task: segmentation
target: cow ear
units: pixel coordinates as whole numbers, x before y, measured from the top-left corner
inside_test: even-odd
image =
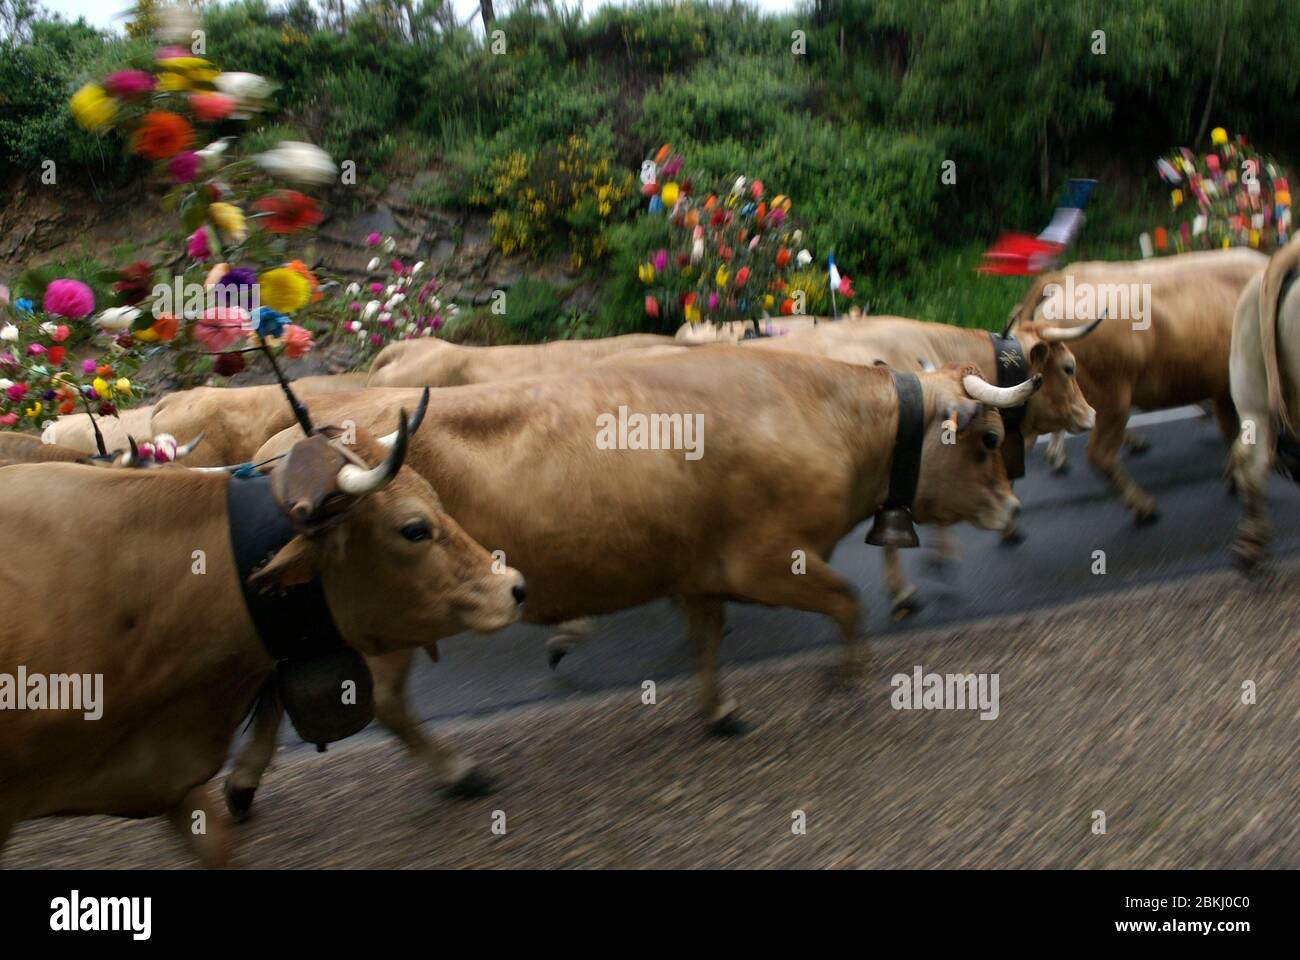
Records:
[[[250,585],[262,589],[277,587],[283,589],[304,584],[313,579],[317,572],[318,550],[315,543],[302,535],[298,535],[276,553],[271,560],[253,573],[249,578]]]
[[[1046,363],[1049,353],[1050,348],[1046,342],[1040,340],[1033,345],[1029,352],[1028,360],[1032,370],[1041,370]]]

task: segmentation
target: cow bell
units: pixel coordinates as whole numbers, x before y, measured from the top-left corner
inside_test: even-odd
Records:
[[[346,647],[314,655],[281,660],[277,665],[277,683],[280,699],[295,729],[304,741],[316,744],[318,751],[324,751],[326,745],[346,738],[362,730],[373,719],[374,709],[372,676],[365,661],[353,648]]]
[[[865,538],[865,542],[870,545],[900,548],[913,548],[919,546],[919,539],[914,527],[910,509],[904,507],[882,507],[875,514],[872,527]]]

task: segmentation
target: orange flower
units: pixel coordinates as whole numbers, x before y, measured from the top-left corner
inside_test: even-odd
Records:
[[[318,209],[315,200],[297,191],[281,190],[271,196],[261,199],[254,204],[255,209],[267,215],[264,224],[266,230],[275,233],[289,234],[315,225],[321,222],[323,216]]]
[[[289,359],[296,359],[304,355],[312,349],[313,342],[311,333],[304,328],[294,324],[289,324],[285,326],[282,336],[284,344],[284,350]]]
[[[291,270],[299,274],[309,281],[311,292],[311,302],[317,302],[323,298],[323,294],[320,292],[318,280],[305,264],[299,260],[294,260],[286,265],[287,269]]]
[[[152,160],[166,159],[189,147],[195,141],[192,126],[181,116],[165,111],[152,111],[142,117],[134,141],[134,150],[139,156]]]

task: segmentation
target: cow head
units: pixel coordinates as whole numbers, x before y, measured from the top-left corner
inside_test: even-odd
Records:
[[[424,644],[467,629],[489,632],[517,621],[524,598],[524,581],[518,571],[498,563],[447,515],[430,485],[414,471],[403,466],[409,434],[419,423],[408,420],[403,410],[396,433],[380,441],[358,429],[355,444],[346,445],[328,427],[294,443],[272,472],[272,489],[280,505],[300,532],[251,578],[254,584],[287,587],[320,577],[334,621],[349,644],[368,654]]]
[[[1061,328],[1038,322],[1021,324],[1014,333],[1020,343],[1030,375],[1042,376],[1042,387],[1028,400],[1021,432],[1027,436],[1063,431],[1077,433],[1092,429],[1095,423],[1095,411],[1087,401],[1077,383],[1075,358],[1067,343],[1087,335],[1101,322],[1100,318],[1087,325],[1070,328]]]
[[[1002,388],[987,383],[977,365],[949,363],[933,373],[921,374],[926,410],[927,429],[912,513],[917,522],[944,524],[966,522],[981,528],[1002,531],[1012,529],[1021,506],[1012,491],[1000,450],[1006,433],[998,408],[1022,405],[1042,383],[1037,375],[1017,386]]]

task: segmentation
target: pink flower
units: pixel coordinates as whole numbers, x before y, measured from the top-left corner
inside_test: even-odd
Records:
[[[68,326],[60,324],[56,328],[53,334],[51,334],[51,339],[56,343],[60,343],[67,339],[70,333],[70,329]]]
[[[15,383],[7,389],[7,395],[12,402],[18,402],[22,400],[26,394],[27,388],[25,384],[21,383]]]
[[[33,343],[28,345],[26,349],[27,356],[39,356],[43,355],[47,352],[45,347],[40,344]]]
[[[52,282],[47,287],[43,301],[43,307],[46,312],[69,319],[82,319],[94,310],[94,296],[89,287],[80,281],[69,279],[60,279]]]
[[[381,235],[377,232],[372,232],[367,236],[365,241],[366,245],[371,247],[379,245],[382,241]]]
[[[168,170],[174,182],[179,183],[188,183],[194,180],[201,166],[201,159],[195,151],[184,151],[172,157],[168,163]]]
[[[192,54],[184,48],[176,46],[168,46],[157,49],[155,53],[155,59],[160,61],[165,60],[189,57]]]
[[[211,255],[206,230],[200,226],[188,239],[186,248],[188,256],[197,261],[207,261]]]
[[[715,290],[709,294],[708,301],[708,306],[710,311],[716,311],[720,301],[719,295]]]
[[[189,97],[189,104],[196,118],[201,121],[210,122],[223,119],[231,115],[237,105],[237,100],[233,96],[211,91],[192,93]]]
[[[667,251],[663,249],[658,249],[653,256],[652,262],[656,272],[661,273],[666,269],[668,258]]]
[[[88,374],[96,373],[97,363],[94,359],[87,359],[83,360],[82,367],[83,373]]]
[[[105,77],[102,84],[105,90],[113,96],[130,99],[143,95],[153,90],[155,84],[154,77],[145,71],[132,69],[115,72]]]
[[[400,276],[404,269],[403,265],[397,258],[389,261],[389,266],[392,272]]]
[[[0,426],[12,426],[16,424],[18,420],[18,417],[16,413],[9,413],[0,416]]]
[[[375,283],[371,283],[369,288],[372,293],[378,294],[383,291],[383,285],[377,282],[373,282]]]
[[[283,333],[284,347],[286,355],[291,359],[296,359],[304,355],[312,349],[313,341],[311,333],[301,326],[294,324],[286,324]]]
[[[202,317],[195,325],[195,335],[207,348],[210,352],[219,353],[224,351],[243,337],[247,330],[248,314],[241,307],[213,307],[205,311]]]

